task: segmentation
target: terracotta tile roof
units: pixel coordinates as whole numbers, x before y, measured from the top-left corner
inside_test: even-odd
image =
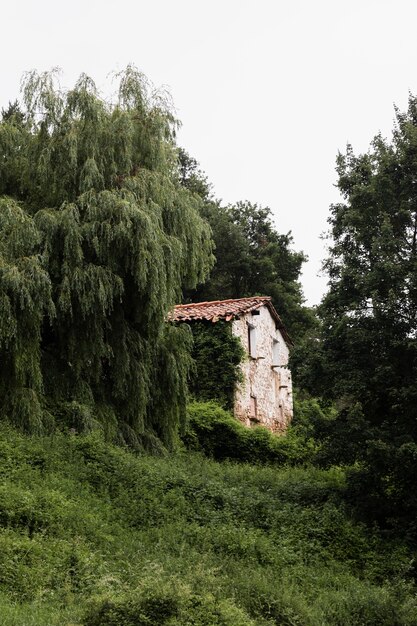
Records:
[[[282,321],[274,307],[269,296],[255,296],[253,297],[204,302],[176,305],[170,313],[168,317],[169,320],[179,322],[183,321],[206,320],[216,323],[219,319],[230,321],[240,316],[240,315],[254,311],[265,305],[267,306],[281,333],[288,344],[292,345],[292,341],[288,334]]]

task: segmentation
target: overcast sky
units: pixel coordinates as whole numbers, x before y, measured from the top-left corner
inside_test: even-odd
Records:
[[[326,279],[317,277],[325,251],[320,235],[325,230],[329,204],[338,200],[334,167],[336,154],[350,142],[357,152],[366,150],[373,136],[379,131],[390,137],[394,115],[393,103],[405,109],[409,91],[417,94],[417,2],[410,0],[255,0],[72,0],[64,3],[57,0],[1,2],[0,107],[19,96],[19,83],[23,72],[32,69],[43,71],[57,65],[63,69],[62,85],[70,87],[81,72],[89,73],[106,95],[110,90],[108,74],[132,62],[156,84],[169,86],[182,126],[178,142],[200,162],[214,187],[215,195],[227,203],[246,199],[272,208],[279,232],[293,231],[294,248],[310,256],[301,278],[308,303],[317,304],[325,289]]]

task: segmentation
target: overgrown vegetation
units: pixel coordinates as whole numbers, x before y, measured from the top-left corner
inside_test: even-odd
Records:
[[[158,436],[167,446],[172,445],[185,409],[186,383],[191,363],[189,352],[191,337],[185,328],[176,328],[165,323],[166,312],[179,301],[183,287],[191,288],[203,281],[212,262],[210,230],[199,214],[200,199],[181,185],[177,174],[177,152],[174,141],[176,124],[167,95],[154,90],[147,80],[132,66],[121,75],[117,99],[112,105],[101,98],[91,78],[83,74],[70,92],[60,90],[54,74],[28,74],[24,84],[22,108],[14,104],[4,111],[0,125],[0,415],[32,433],[52,429],[55,416],[77,430],[88,430],[101,424],[111,439],[140,446],[143,436]]]
[[[417,199],[415,187],[417,172],[417,98],[410,94],[407,112],[396,111],[395,124],[391,141],[376,135],[367,153],[356,155],[350,145],[337,159],[338,185],[342,200],[330,208],[330,250],[325,265],[329,278],[329,289],[318,311],[322,329],[305,344],[297,358],[298,382],[313,395],[319,395],[335,404],[338,414],[328,435],[334,454],[329,454],[329,462],[353,465],[350,475],[352,499],[356,500],[358,512],[394,531],[417,541],[417,500],[413,486],[417,470]]]
[[[300,280],[301,268],[307,257],[302,253],[292,249],[293,241],[291,233],[281,234],[276,228],[270,208],[246,201],[224,206],[220,200],[216,200],[206,176],[199,168],[197,161],[188,155],[184,150],[180,150],[180,178],[182,185],[201,198],[202,202],[200,208],[201,214],[211,227],[214,241],[216,262],[208,279],[195,290],[187,291],[186,296],[193,301],[204,301],[244,297],[256,295],[269,295],[293,339],[297,341],[316,323],[311,310],[305,306]]]
[[[28,437],[4,426],[0,428],[0,469],[2,477],[0,504],[0,607],[2,626],[160,626],[272,626],[278,624],[313,626],[403,626],[415,626],[417,606],[410,575],[410,553],[400,544],[353,520],[343,502],[345,476],[341,470],[263,467],[247,464],[219,463],[189,452],[166,458],[142,457],[105,443],[98,432],[86,436],[57,434],[47,437]]]
[[[183,437],[183,441],[187,449],[200,452],[211,458],[219,461],[230,460],[241,463],[284,465],[304,465],[315,461],[318,455],[318,446],[313,437],[308,435],[305,429],[300,426],[291,428],[285,437],[273,434],[263,427],[248,428],[235,419],[232,414],[222,408],[214,402],[196,402],[188,405],[188,416],[187,429]],[[324,413],[320,412],[322,418]]]
[[[231,324],[222,320],[215,322],[194,321],[190,325],[193,337],[193,344],[192,355],[195,362],[195,367],[190,382],[190,391],[194,397],[200,400],[215,400],[226,409],[232,409],[236,386],[242,379],[241,371],[239,367],[245,356],[240,339],[232,334]]]
[[[415,575],[417,498],[414,487],[417,454],[416,385],[417,351],[417,206],[416,191],[417,99],[411,95],[407,113],[398,113],[392,143],[376,136],[369,152],[356,158],[351,147],[338,158],[339,187],[344,200],[331,208],[330,224],[333,241],[326,267],[330,278],[329,291],[319,309],[319,323],[304,305],[299,279],[304,255],[291,249],[292,238],[276,232],[270,210],[248,202],[222,207],[196,161],[175,146],[176,121],[166,94],[157,91],[131,66],[122,75],[115,103],[104,102],[91,79],[83,75],[68,93],[58,89],[55,74],[27,75],[22,100],[3,110],[0,125],[0,563],[0,616],[4,626],[417,626]],[[299,392],[293,424],[282,438],[260,428],[246,429],[228,413],[243,350],[225,322],[176,326],[165,322],[168,310],[182,298],[215,299],[261,294],[269,294],[297,342],[292,361]],[[194,340],[196,362],[190,390],[199,401],[189,405],[186,425],[187,383],[194,368],[190,354]],[[217,262],[208,280],[214,238]]]

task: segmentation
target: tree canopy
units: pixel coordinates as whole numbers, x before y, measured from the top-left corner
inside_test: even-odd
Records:
[[[312,312],[305,306],[300,282],[301,266],[307,259],[304,253],[292,250],[293,240],[291,233],[279,234],[274,224],[272,212],[270,208],[246,201],[225,206],[213,197],[211,186],[195,159],[182,150],[180,154],[180,179],[182,184],[202,198],[201,213],[210,225],[213,233],[216,262],[208,280],[198,286],[198,290],[185,294],[194,301],[198,301],[237,298],[258,295],[270,295],[274,304],[293,338],[296,340],[315,324]]]
[[[166,312],[179,300],[183,288],[193,288],[204,280],[212,263],[210,230],[199,214],[200,198],[179,183],[175,137],[176,121],[165,93],[154,90],[144,76],[131,66],[120,75],[117,101],[108,104],[100,95],[92,79],[82,74],[72,90],[59,90],[55,73],[29,73],[24,81],[22,106],[12,105],[3,113],[0,130],[0,393],[2,415],[30,430],[46,429],[54,414],[75,428],[89,428],[100,421],[113,437],[138,443],[145,433],[154,433],[170,444],[185,403],[190,336],[186,329],[165,324]]]
[[[417,99],[411,95],[406,113],[396,110],[396,122],[391,142],[376,135],[368,152],[355,157],[351,145],[337,160],[338,184],[343,201],[332,206],[329,220],[332,239],[329,257],[325,264],[329,277],[329,290],[320,308],[323,330],[320,365],[320,381],[315,381],[324,394],[338,401],[340,433],[349,442],[350,460],[358,462],[368,503],[378,501],[385,516],[404,516],[414,524],[417,505],[413,484],[417,463],[417,149]]]

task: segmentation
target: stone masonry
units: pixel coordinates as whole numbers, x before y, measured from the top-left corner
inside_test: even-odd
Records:
[[[293,412],[292,381],[288,366],[289,348],[292,342],[278,314],[272,305],[270,297],[258,296],[248,298],[177,305],[169,316],[170,321],[190,323],[194,320],[206,320],[215,323],[221,319],[231,323],[233,334],[239,337],[245,351],[246,356],[241,365],[243,380],[235,391],[234,410],[235,417],[247,426],[262,425],[275,433],[285,430],[292,418]]]
[[[232,322],[232,333],[239,337],[247,355],[241,366],[243,373],[243,381],[238,387],[235,392],[234,415],[247,426],[262,424],[272,431],[284,431],[293,417],[292,383],[291,374],[288,368],[289,349],[267,306],[263,306],[255,311],[243,314]]]

